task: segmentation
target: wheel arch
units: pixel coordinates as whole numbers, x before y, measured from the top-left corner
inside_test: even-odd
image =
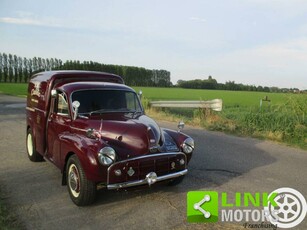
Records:
[[[62,185],[67,185],[66,172],[66,168],[68,160],[72,155],[76,155],[75,154],[74,152],[68,152],[65,157],[64,165],[62,171]]]

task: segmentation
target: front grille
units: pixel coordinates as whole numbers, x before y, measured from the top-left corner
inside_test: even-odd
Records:
[[[122,162],[118,162],[113,165],[109,167],[108,172],[109,173],[108,178],[108,184],[117,183],[135,181],[144,179],[149,172],[156,172],[157,176],[161,176],[180,171],[186,169],[186,164],[180,165],[179,160],[184,159],[186,163],[186,158],[185,154],[181,153],[167,153],[163,154],[156,154],[124,161]],[[118,169],[122,170],[122,176],[115,176],[113,171]]]

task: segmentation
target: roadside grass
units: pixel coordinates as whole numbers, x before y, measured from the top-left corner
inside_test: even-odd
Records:
[[[222,112],[215,112],[210,110],[192,109],[176,109],[164,108],[162,109],[150,108],[149,104],[149,100],[143,100],[144,106],[148,115],[156,119],[179,122],[177,121],[182,120],[187,124],[194,126],[200,126],[213,131],[220,131],[241,136],[249,136],[262,139],[266,139],[302,148],[303,149],[307,149],[307,95],[302,95],[298,97],[295,95],[288,95],[283,103],[271,106],[263,106],[260,110],[259,106],[253,106],[249,107],[245,106],[226,107]]]

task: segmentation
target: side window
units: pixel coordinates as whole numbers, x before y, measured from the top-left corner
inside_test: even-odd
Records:
[[[57,113],[63,115],[67,115],[69,114],[68,107],[67,99],[65,94],[63,93],[59,93],[58,96],[58,102],[57,109]]]

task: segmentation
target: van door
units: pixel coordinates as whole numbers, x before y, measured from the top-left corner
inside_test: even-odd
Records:
[[[71,117],[69,112],[69,108],[66,94],[62,92],[59,92],[56,98],[53,98],[54,101],[52,101],[50,114],[48,119],[47,130],[47,149],[46,158],[53,162],[56,166],[60,167],[61,151],[61,138],[70,131]]]

